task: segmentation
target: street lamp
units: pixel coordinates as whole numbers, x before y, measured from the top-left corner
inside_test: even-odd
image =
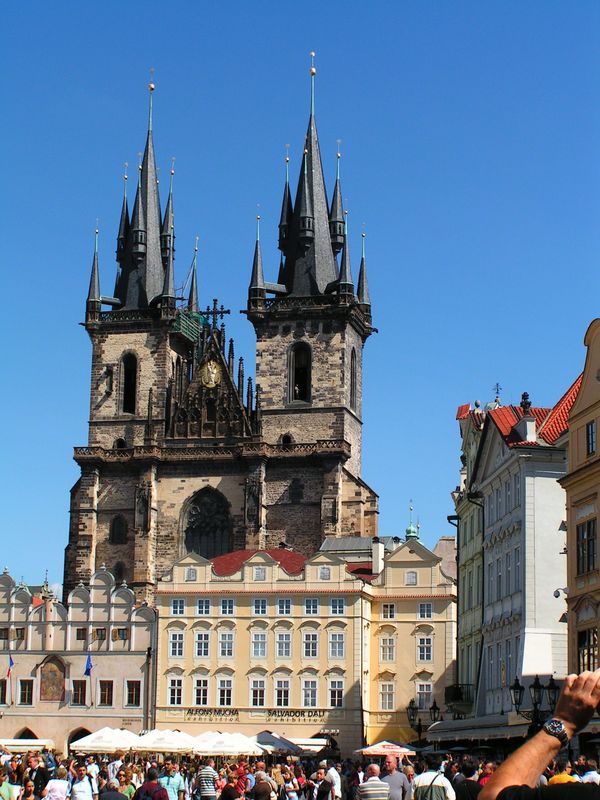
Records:
[[[423,725],[419,713],[419,709],[413,697],[409,702],[406,708],[406,712],[409,724],[413,730],[417,733],[418,741],[420,746],[422,742]],[[435,698],[429,710],[430,718],[432,722],[437,722],[440,717],[440,709],[435,700]]]
[[[435,698],[429,710],[430,716],[432,723],[434,723],[438,721],[440,717],[440,709],[435,700]]]
[[[514,682],[510,687],[511,700],[517,714],[531,721],[527,734],[531,736],[538,732],[547,718],[553,714],[560,690],[552,675],[545,687],[541,682],[537,674],[529,688],[532,705],[532,710],[521,711],[524,692],[524,687],[516,676]],[[549,713],[541,711],[545,691],[549,709]]]

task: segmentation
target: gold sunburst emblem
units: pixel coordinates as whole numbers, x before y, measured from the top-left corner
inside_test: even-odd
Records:
[[[202,365],[200,372],[200,376],[202,385],[208,388],[213,388],[219,384],[221,380],[221,369],[219,364],[213,360],[209,360]]]

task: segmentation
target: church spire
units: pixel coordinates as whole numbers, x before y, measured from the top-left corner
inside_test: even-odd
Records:
[[[256,215],[256,241],[253,261],[253,265],[248,297],[249,301],[249,306],[255,306],[260,305],[264,302],[265,296],[265,287],[260,240],[260,215]]]
[[[336,255],[340,252],[344,244],[344,216],[340,176],[340,163],[341,155],[339,147],[339,141],[338,139],[337,157],[336,178],[334,190],[329,217],[329,223],[332,246],[333,250]]]
[[[287,234],[283,275],[288,293],[297,296],[310,296],[323,294],[327,286],[338,278],[329,229],[329,210],[315,120],[315,83],[316,69],[313,61],[310,68],[310,79],[311,95],[309,120],[301,168],[291,222]]]
[[[349,246],[347,223],[347,216],[348,212],[346,210],[344,225],[344,242],[339,281],[339,296],[346,301],[351,301],[354,296],[354,286],[351,273]]]
[[[197,263],[198,241],[198,236],[196,239],[192,264],[192,270],[189,295],[188,298],[188,311],[195,313],[199,312],[197,282]]]
[[[369,314],[371,304],[368,285],[366,269],[365,248],[365,241],[366,235],[363,231],[362,236],[362,254],[359,271],[357,294],[359,304],[368,307]]]
[[[173,202],[173,180],[175,172],[174,167],[175,159],[173,156],[170,173],[169,190],[167,203],[161,228],[161,234],[160,238],[161,246],[161,255],[165,271],[169,261],[171,249],[174,251],[174,225]]]
[[[117,260],[119,264],[123,265],[125,258],[127,237],[129,232],[129,218],[127,198],[127,161],[125,164],[125,171],[123,177],[123,201],[120,218],[117,240]]]
[[[98,254],[98,239],[99,231],[96,226],[95,233],[94,253],[91,273],[86,307],[88,314],[92,313],[96,313],[100,311],[100,288],[99,277]]]
[[[286,152],[285,163],[285,182],[279,226],[279,237],[278,246],[281,251],[285,252],[293,211],[289,183],[289,156]]]

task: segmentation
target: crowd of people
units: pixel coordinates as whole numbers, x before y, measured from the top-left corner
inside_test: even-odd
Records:
[[[389,754],[382,763],[338,762],[330,760],[303,762],[291,756],[268,767],[264,761],[224,763],[217,768],[213,758],[202,760],[165,758],[162,764],[117,752],[114,757],[58,760],[49,752],[31,752],[22,758],[7,752],[0,756],[0,800],[123,800],[123,795],[129,800],[475,800],[582,800],[600,800],[600,775],[596,761],[581,756],[572,763],[560,754],[574,735],[585,727],[600,705],[600,670],[567,676],[555,712],[554,727],[547,725],[501,764],[466,756],[460,760],[430,752],[423,758],[399,763],[395,756]]]

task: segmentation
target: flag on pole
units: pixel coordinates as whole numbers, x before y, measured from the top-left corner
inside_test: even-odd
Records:
[[[14,663],[12,656],[12,655],[9,654],[9,662],[7,671],[6,675],[7,679],[11,677],[11,674]]]
[[[91,676],[91,672],[93,667],[92,663],[91,656],[92,655],[88,654],[86,664],[84,675],[87,676]]]

